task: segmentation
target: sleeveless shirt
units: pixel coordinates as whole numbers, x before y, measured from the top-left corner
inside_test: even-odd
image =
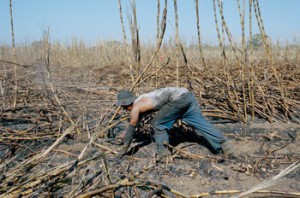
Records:
[[[143,98],[149,98],[151,99],[155,110],[156,110],[160,109],[163,105],[170,101],[173,101],[177,99],[182,95],[188,92],[190,92],[185,88],[171,87],[167,87],[165,88],[161,88],[148,93],[145,93],[139,96],[134,102],[134,103],[138,101]]]

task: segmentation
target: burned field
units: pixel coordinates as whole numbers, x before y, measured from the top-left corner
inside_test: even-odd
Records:
[[[151,43],[143,44],[138,20],[135,1],[130,1],[130,11],[127,10],[128,28],[126,24],[121,1],[118,2],[123,41],[106,41],[96,42],[91,45],[75,38],[65,44],[51,39],[50,28],[44,31],[41,40],[21,45],[15,45],[12,4],[10,0],[10,12],[12,45],[0,45],[0,96],[1,100],[0,145],[0,197],[118,197],[236,197],[300,197],[300,48],[296,41],[290,45],[273,44],[266,33],[258,0],[248,1],[248,9],[237,0],[238,15],[240,19],[241,35],[233,35],[224,16],[222,1],[212,1],[211,10],[217,36],[211,44],[201,42],[202,32],[200,28],[199,1],[195,1],[197,40],[187,44],[179,36],[177,0],[173,2],[174,9],[169,9],[167,0],[162,4],[157,0],[156,35]],[[171,155],[158,162],[154,156],[155,146],[150,125],[153,114],[146,114],[141,117],[133,142],[127,153],[120,158],[120,143],[118,136],[127,127],[128,113],[114,105],[118,91],[125,89],[133,91],[136,95],[163,87],[185,87],[194,93],[205,117],[218,128],[230,141],[238,155],[228,158],[212,152],[202,136],[196,136],[192,128],[179,120],[169,132]],[[169,34],[169,24],[176,24],[170,28],[172,37],[164,36]],[[252,27],[256,22],[258,31]],[[108,15],[107,20],[112,21]]]
[[[115,197],[200,197],[204,196],[229,197],[238,195],[258,185],[258,190],[249,196],[268,197],[298,197],[300,190],[300,178],[299,159],[300,147],[299,104],[297,92],[289,92],[291,97],[285,100],[290,105],[287,118],[279,103],[280,99],[276,100],[277,91],[269,95],[268,103],[273,110],[272,115],[262,108],[261,96],[257,94],[254,121],[249,114],[247,122],[243,122],[238,113],[234,113],[233,104],[242,108],[240,102],[224,97],[222,90],[223,83],[211,76],[213,67],[209,75],[190,72],[187,76],[182,78],[182,84],[189,82],[202,107],[203,113],[233,144],[238,153],[237,158],[226,158],[212,153],[203,139],[195,136],[192,129],[185,125],[176,125],[170,132],[171,139],[170,144],[173,152],[172,157],[157,163],[154,158],[155,147],[151,137],[151,129],[149,125],[150,115],[142,120],[134,141],[126,155],[122,159],[117,158],[119,143],[115,137],[125,128],[128,118],[128,114],[114,106],[117,91],[129,87],[131,82],[128,70],[117,66],[104,66],[100,69],[91,67],[80,68],[51,66],[51,80],[47,75],[47,67],[42,63],[36,63],[27,68],[21,68],[23,75],[19,82],[18,106],[14,109],[8,105],[13,99],[13,91],[6,89],[6,95],[2,95],[3,109],[2,107],[0,142],[1,168],[0,197]],[[156,78],[152,77],[139,86],[137,93],[154,89],[157,82],[161,86],[173,86],[174,78],[172,74],[172,66],[168,65]],[[296,90],[299,83],[299,66],[291,76],[295,81],[290,81],[286,90]],[[282,178],[274,177],[284,170]],[[285,169],[294,164],[290,173]],[[271,93],[274,87],[265,88]],[[7,87],[12,85],[7,82]]]

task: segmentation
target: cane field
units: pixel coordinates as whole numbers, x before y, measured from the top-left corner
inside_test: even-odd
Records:
[[[175,8],[174,19],[168,18],[167,4],[176,6],[176,1],[158,1],[160,12],[154,13],[158,18],[156,39],[152,42],[142,42],[139,37],[138,16],[133,2],[130,13],[132,20],[130,24],[125,24],[122,20],[125,14],[120,0],[115,2],[120,9],[120,25],[131,30],[123,33],[123,41],[99,41],[92,45],[74,37],[69,43],[51,40],[51,31],[45,29],[39,41],[22,44],[0,45],[0,98],[1,103],[0,142],[0,197],[181,197],[300,197],[300,48],[299,43],[283,45],[270,41],[265,30],[258,0],[245,1],[250,5],[251,16],[247,15],[260,30],[259,34],[253,34],[250,27],[240,35],[242,40],[237,41],[231,34],[219,0],[214,0],[215,24],[218,37],[216,46],[201,43],[201,25],[195,26],[199,37],[193,44],[187,43],[178,34],[178,26],[174,26],[174,37],[166,39],[164,33],[170,19],[177,25],[178,15]],[[172,153],[165,161],[157,162],[154,157],[155,145],[151,136],[151,114],[141,119],[137,133],[130,149],[124,157],[118,158],[119,147],[118,134],[126,129],[128,113],[114,105],[118,91],[124,89],[132,90],[136,95],[159,88],[176,86],[185,87],[194,93],[198,100],[204,116],[219,129],[233,144],[238,153],[237,157],[228,159],[212,153],[201,137],[196,137],[192,128],[179,120],[170,132],[170,146]],[[241,28],[245,27],[245,10],[240,8]]]

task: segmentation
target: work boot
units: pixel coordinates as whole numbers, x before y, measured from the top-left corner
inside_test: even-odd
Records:
[[[222,153],[224,157],[231,158],[236,158],[236,155],[234,147],[228,140],[226,141],[221,144],[222,148]]]
[[[157,147],[156,154],[162,157],[165,157],[171,154],[170,150],[163,145],[161,145],[157,144]]]
[[[170,150],[163,145],[158,145],[157,143],[157,148],[155,154],[155,158],[156,162],[167,162],[169,157],[171,156],[171,154]]]

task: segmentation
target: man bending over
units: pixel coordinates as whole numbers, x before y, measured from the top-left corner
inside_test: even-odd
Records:
[[[150,123],[154,132],[153,136],[157,146],[156,154],[164,158],[169,152],[165,145],[169,143],[169,136],[167,132],[179,118],[180,119],[195,129],[198,136],[203,136],[215,151],[223,153],[226,156],[233,155],[233,151],[221,132],[206,120],[202,115],[200,108],[196,99],[192,92],[191,92],[185,88],[169,87],[165,88],[161,88],[148,93],[143,94],[138,97],[134,96],[130,91],[123,90],[118,93],[116,105],[120,106],[129,111],[130,111],[130,121],[126,131],[125,138],[124,136],[125,153],[131,143],[135,129],[137,125],[140,114],[149,111],[158,111]]]

